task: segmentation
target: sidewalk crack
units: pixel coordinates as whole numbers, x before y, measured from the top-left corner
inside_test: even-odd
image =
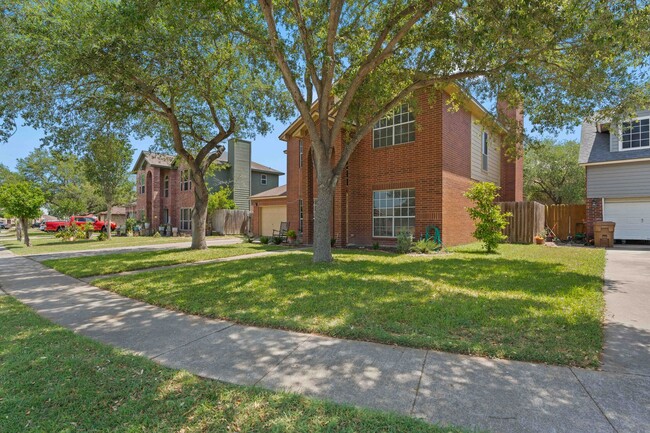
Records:
[[[295,348],[292,350],[272,367],[262,376],[253,384],[253,386],[257,386],[262,380],[272,372],[295,352],[302,345],[307,341],[309,340],[309,337],[305,337],[301,342],[297,344]]]
[[[424,372],[429,351],[426,351],[425,354],[423,361],[417,386],[414,398],[410,412],[411,417],[412,416],[414,412],[417,400],[419,394],[419,390],[421,385],[422,379]]]
[[[619,433],[619,432],[608,417],[607,416],[604,411],[579,378],[575,373],[573,368],[569,368],[569,369],[580,385],[595,405],[606,420],[611,427],[615,433]]]
[[[160,353],[150,358],[152,360],[176,350],[187,346],[195,342],[217,333],[219,333],[228,329],[236,325],[233,323],[225,327],[209,333],[181,345],[175,347],[166,351]]]

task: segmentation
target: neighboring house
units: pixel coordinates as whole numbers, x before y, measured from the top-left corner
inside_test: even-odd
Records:
[[[252,229],[255,236],[272,236],[274,229],[279,231],[281,222],[287,221],[287,185],[283,185],[252,196],[251,197],[251,204],[253,212],[253,224]],[[289,227],[289,228],[297,231],[297,227]]]
[[[457,111],[451,111],[446,103],[450,93],[460,91],[457,86],[449,86],[446,91],[432,95],[430,89],[417,92],[418,108],[417,114],[406,103],[379,123],[357,146],[338,184],[335,195],[332,220],[332,234],[338,245],[371,245],[375,242],[388,245],[393,244],[398,233],[403,230],[409,230],[417,237],[424,234],[428,226],[434,225],[441,229],[443,242],[448,245],[472,242],[474,226],[465,209],[472,204],[462,195],[476,181],[490,181],[501,186],[501,201],[523,201],[523,160],[509,161],[501,148],[502,134],[491,134],[476,122],[489,114],[478,102],[471,98]],[[313,212],[317,191],[309,137],[300,118],[287,128],[280,137],[287,145],[287,217],[291,227],[302,233],[303,243],[313,243]],[[522,111],[499,104],[505,115],[520,122],[524,121]],[[335,146],[335,154],[341,154],[341,141]]]
[[[132,204],[127,206],[113,206],[111,210],[111,221],[115,223],[118,227],[126,225],[126,219],[130,217],[137,218],[136,204]],[[102,211],[97,216],[100,221],[105,221],[107,217],[107,211]]]
[[[582,124],[579,162],[586,168],[586,183],[587,229],[589,233],[593,233],[593,223],[597,221],[612,221],[616,223],[614,238],[622,240],[650,240],[650,110],[637,111],[636,118],[616,124],[608,121]]]
[[[136,218],[143,218],[155,227],[164,224],[170,224],[183,232],[191,231],[191,215],[195,200],[189,169],[182,159],[171,155],[142,152],[136,162],[132,171],[136,174]],[[233,191],[233,198],[238,209],[250,210],[250,195],[277,187],[279,183],[279,177],[285,173],[251,161],[251,145],[249,141],[232,139],[228,142],[227,151],[217,159],[217,163],[222,169],[216,170],[211,178],[206,179],[208,185],[217,189],[221,186],[230,186]]]

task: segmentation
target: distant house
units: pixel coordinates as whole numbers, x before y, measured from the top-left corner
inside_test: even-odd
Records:
[[[111,209],[111,221],[116,223],[117,227],[125,225],[127,218],[132,217],[136,217],[136,205],[135,203],[128,206],[113,206]],[[107,218],[107,211],[104,211],[97,214],[100,221],[105,221]]]
[[[582,125],[579,162],[586,168],[587,221],[588,231],[593,233],[593,223],[597,221],[612,221],[616,223],[614,238],[622,240],[650,240],[650,110],[639,110],[634,118],[618,123],[613,123],[609,121],[587,122]]]
[[[251,196],[251,202],[253,213],[253,224],[252,228],[253,232],[256,236],[271,236],[274,231],[279,231],[281,223],[287,221],[287,185],[283,185]],[[289,229],[293,229],[297,231],[297,227],[289,227]]]
[[[428,227],[435,225],[441,230],[444,243],[450,245],[472,242],[474,226],[465,209],[471,203],[462,195],[476,181],[491,181],[501,187],[500,199],[504,201],[523,201],[523,159],[512,161],[504,154],[501,144],[505,129],[494,133],[483,128],[478,121],[491,114],[475,100],[470,97],[458,111],[451,111],[446,103],[451,93],[461,91],[457,86],[451,86],[443,91],[425,89],[416,93],[419,110],[415,110],[407,104],[401,105],[379,122],[358,145],[351,157],[335,191],[331,232],[338,245],[394,244],[400,231],[409,231],[417,237],[426,233]],[[313,243],[314,209],[317,192],[310,139],[302,120],[298,119],[281,134],[280,139],[287,142],[287,219],[291,227],[302,234],[303,243]],[[509,118],[523,122],[523,112],[499,102],[499,106]],[[340,135],[333,152],[338,156],[342,150]]]
[[[191,231],[191,215],[195,200],[192,182],[189,173],[189,169],[182,159],[173,155],[142,152],[135,163],[132,171],[136,176],[136,189],[137,199],[135,207],[136,218],[143,218],[154,227],[164,224],[170,224],[182,231]],[[218,158],[216,163],[219,169],[206,181],[211,188],[218,189],[222,186],[229,186],[233,192],[233,198],[238,209],[250,210],[250,199],[252,195],[277,187],[279,183],[279,177],[284,173],[251,160],[251,142],[243,140],[232,139],[228,142],[227,151]]]

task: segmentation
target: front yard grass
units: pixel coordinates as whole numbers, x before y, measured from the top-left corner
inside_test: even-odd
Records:
[[[246,243],[210,247],[205,250],[177,249],[164,251],[133,252],[70,258],[45,260],[42,263],[58,271],[78,278],[111,274],[134,270],[163,266],[245,255],[268,251],[280,250],[286,247]]]
[[[154,237],[150,236],[120,237],[114,236],[110,241],[98,241],[96,232],[92,239],[86,240],[80,240],[72,242],[63,242],[59,239],[52,237],[44,237],[30,238],[32,246],[27,248],[24,244],[13,239],[0,239],[0,244],[18,255],[28,255],[78,251],[91,250],[106,248],[115,248],[185,242],[190,243],[192,238],[186,237]]]
[[[336,337],[365,340],[476,355],[597,368],[603,342],[602,323],[604,303],[602,289],[605,258],[603,250],[582,248],[552,248],[529,245],[502,245],[499,254],[484,254],[476,245],[455,249],[453,253],[433,256],[396,255],[380,252],[342,250],[336,251],[334,264],[313,264],[307,252],[182,268],[97,280],[94,284],[126,296],[164,307],[209,317],[226,319],[241,323],[323,334]]]
[[[396,432],[461,433],[460,429],[436,427],[408,417],[354,408],[283,393],[276,393],[255,388],[237,386],[199,378],[188,373],[165,368],[145,358],[127,354],[77,335],[45,320],[9,296],[0,296],[0,432],[40,431],[45,432],[101,431],[140,432],[343,432]]]

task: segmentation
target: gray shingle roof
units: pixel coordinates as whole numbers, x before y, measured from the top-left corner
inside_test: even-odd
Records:
[[[285,184],[254,195],[249,198],[253,199],[266,198],[275,197],[281,197],[286,196],[287,192],[287,185]]]
[[[173,164],[177,157],[173,155],[142,151],[132,170],[133,173],[136,173],[141,165],[143,160],[146,160],[148,164],[157,167],[172,168]],[[261,172],[271,174],[284,175],[284,173],[280,171],[253,161],[251,161],[251,171]],[[227,152],[223,152],[221,156],[216,160],[220,163],[228,163],[228,156]]]
[[[583,123],[581,131],[581,142],[579,159],[579,163],[584,164],[633,160],[643,158],[650,158],[650,148],[633,150],[610,152],[610,132],[597,132],[596,124],[590,123]]]

